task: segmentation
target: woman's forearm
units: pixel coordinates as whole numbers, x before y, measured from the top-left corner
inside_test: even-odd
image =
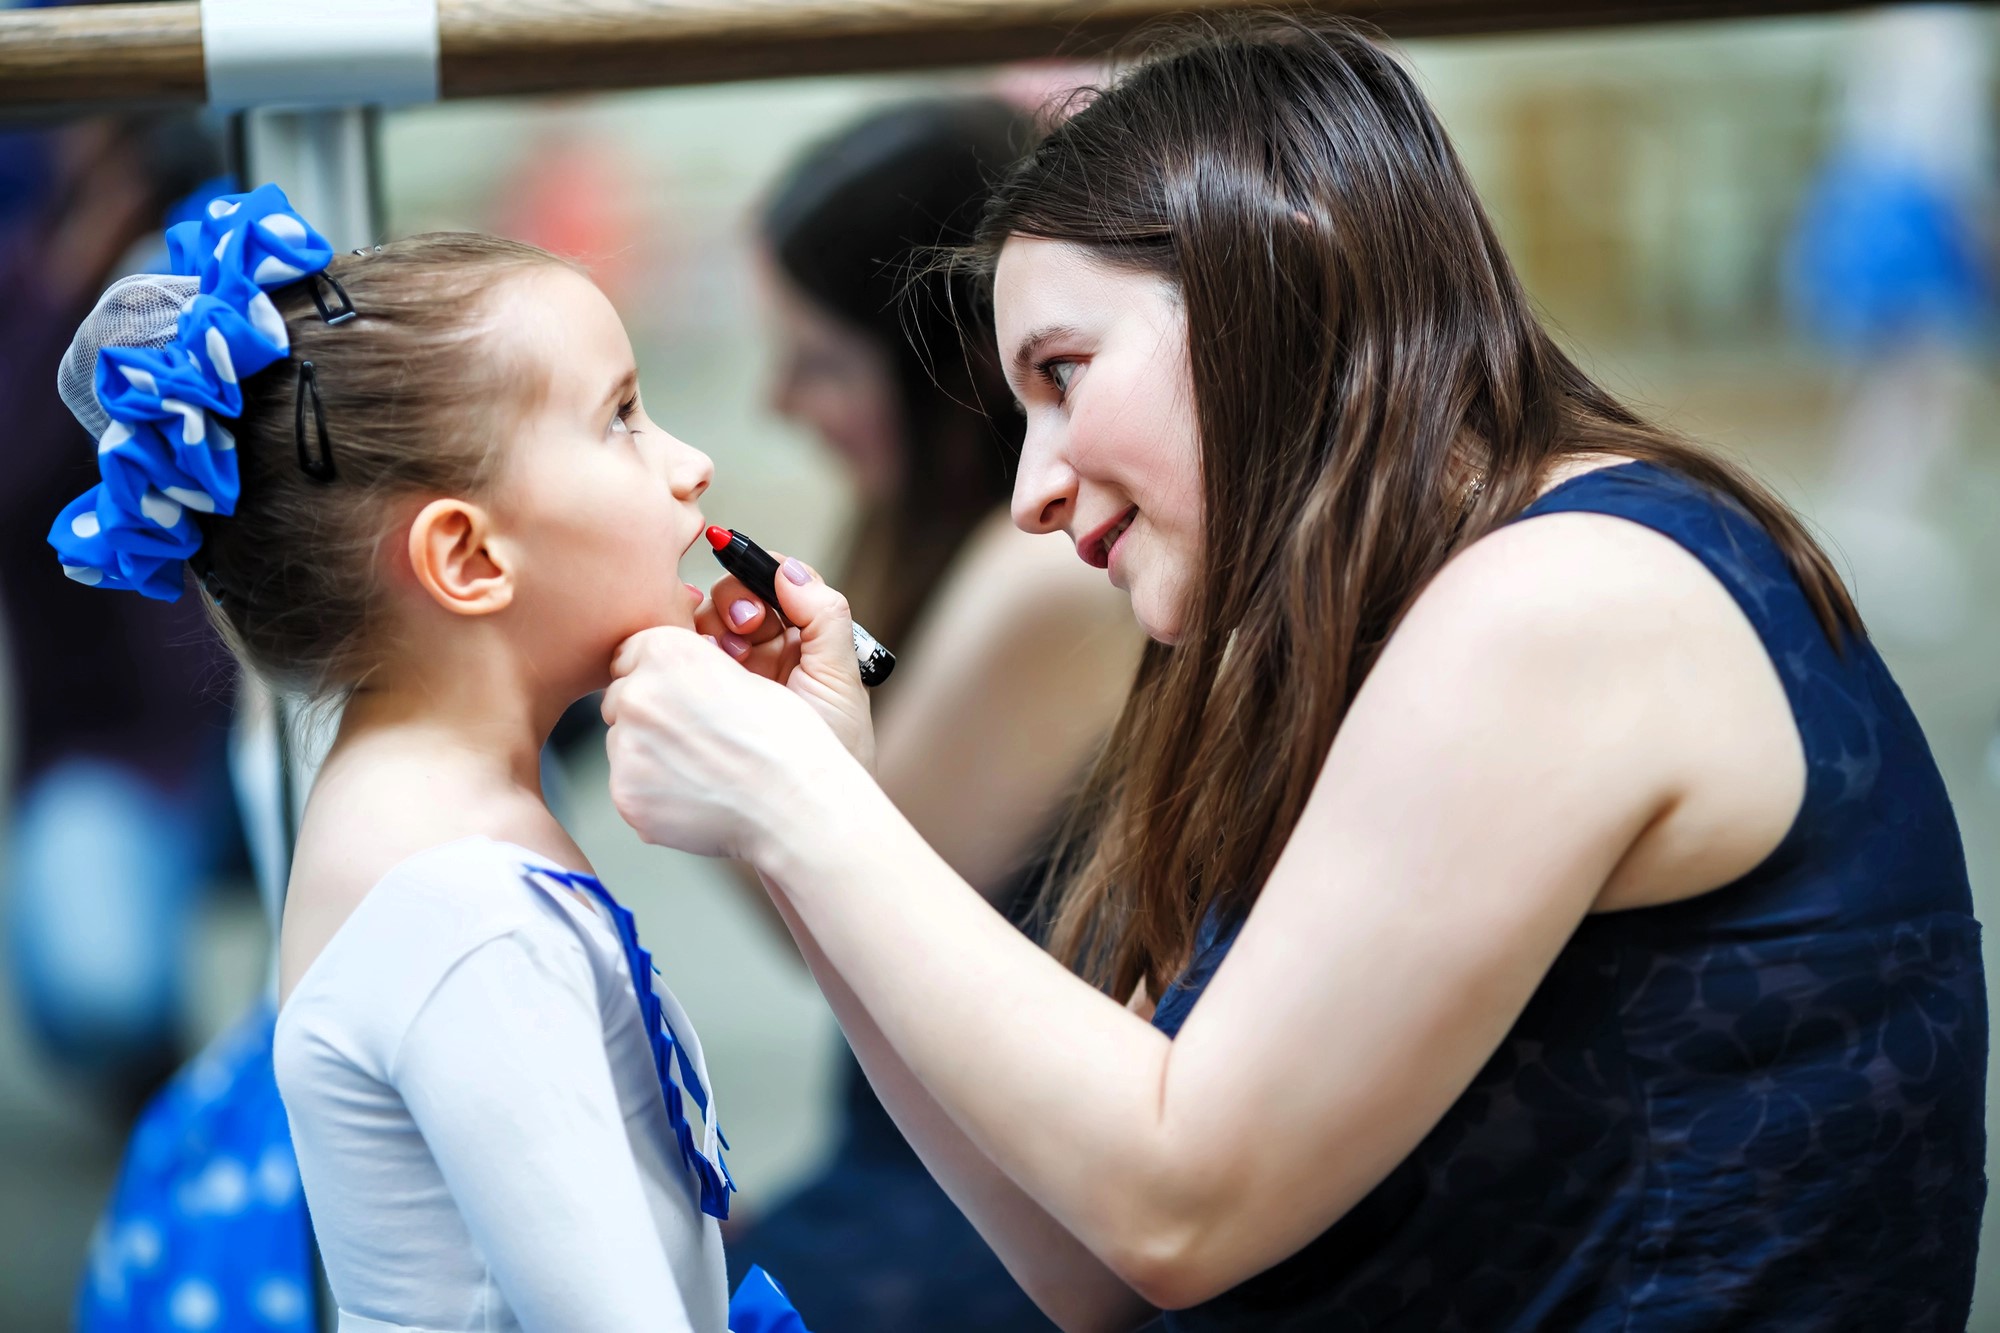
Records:
[[[994,1249],[1019,1284],[1053,1321],[1070,1333],[1125,1333],[1151,1316],[1153,1309],[978,1150],[910,1071],[823,952],[779,888],[766,882],[770,897],[835,1012],[857,1058],[885,1107],[936,1179]]]
[[[1204,1223],[1206,1201],[1229,1183],[1207,1181],[1210,1154],[1171,1143],[1161,1116],[1169,1039],[1068,971],[1002,919],[941,861],[872,783],[831,782],[823,793],[794,789],[786,819],[766,822],[773,834],[756,858],[786,890],[788,908],[902,1064],[976,1149],[1142,1297],[1166,1262],[1178,1261],[1187,1231]],[[1022,1125],[1049,1126],[1049,1133],[1023,1134]]]

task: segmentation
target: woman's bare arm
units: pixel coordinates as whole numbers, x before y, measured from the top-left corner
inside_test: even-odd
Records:
[[[1156,1311],[994,1165],[972,1143],[914,1077],[808,933],[778,886],[767,883],[770,899],[793,933],[801,954],[823,990],[872,1086],[924,1163],[1044,1313],[1068,1333],[1125,1333],[1149,1320]],[[1089,1164],[1079,1161],[1076,1169],[1087,1172]]]

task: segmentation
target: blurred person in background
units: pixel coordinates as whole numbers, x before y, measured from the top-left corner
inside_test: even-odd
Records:
[[[195,605],[97,596],[66,581],[46,552],[47,517],[96,475],[90,449],[55,391],[57,366],[73,331],[109,282],[124,273],[164,265],[162,229],[175,202],[194,195],[222,169],[218,144],[197,118],[175,115],[90,121],[12,138],[7,175],[27,182],[0,214],[0,419],[6,423],[10,483],[0,501],[0,604],[4,609],[17,763],[12,779],[12,822],[0,868],[7,941],[6,972],[37,1046],[63,1068],[129,1111],[179,1060],[186,933],[198,896],[236,847],[226,764],[230,674]]]
[[[761,219],[760,277],[778,351],[772,406],[821,440],[843,462],[859,500],[843,577],[858,617],[901,653],[899,672],[876,696],[882,786],[955,869],[1019,924],[1040,848],[1129,685],[1142,641],[1119,595],[1055,544],[1036,541],[1012,526],[1007,509],[1022,430],[985,327],[964,310],[972,292],[923,273],[928,249],[967,241],[992,183],[1029,143],[1028,120],[999,99],[965,98],[906,103],[873,114],[807,151],[772,192]],[[781,1274],[817,1333],[1050,1328],[905,1142],[843,1044],[836,1143],[829,1164],[785,1203],[731,1239],[731,1267],[739,1274],[754,1262]],[[984,335],[965,347],[960,323]]]
[[[1934,478],[1949,471],[1960,448],[1992,329],[1995,217],[1992,109],[1995,24],[1985,7],[1931,4],[1888,8],[1859,18],[1849,34],[1831,148],[1801,211],[1786,274],[1793,311],[1806,330],[1850,366],[1848,396],[1838,430],[1825,520],[1854,564],[1859,591],[1879,635],[1909,644],[1948,641],[1962,631],[1972,592],[1970,572],[1929,514]]]

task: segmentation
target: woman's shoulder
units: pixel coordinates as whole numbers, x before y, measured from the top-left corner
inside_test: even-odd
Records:
[[[1673,628],[1672,617],[1687,613],[1724,615],[1734,609],[1726,591],[1689,546],[1667,533],[1614,512],[1569,508],[1531,511],[1528,521],[1514,521],[1477,540],[1449,561],[1413,605],[1410,618],[1441,619],[1438,630],[1476,636],[1497,634],[1517,643],[1541,628],[1563,641],[1585,638],[1631,639],[1642,645]],[[1576,480],[1586,484],[1602,476],[1591,472]]]

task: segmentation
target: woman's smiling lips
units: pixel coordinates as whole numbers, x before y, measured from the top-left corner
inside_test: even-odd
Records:
[[[1137,513],[1137,507],[1133,505],[1076,542],[1077,553],[1087,564],[1100,569],[1108,569],[1111,553],[1118,538],[1122,537]]]

